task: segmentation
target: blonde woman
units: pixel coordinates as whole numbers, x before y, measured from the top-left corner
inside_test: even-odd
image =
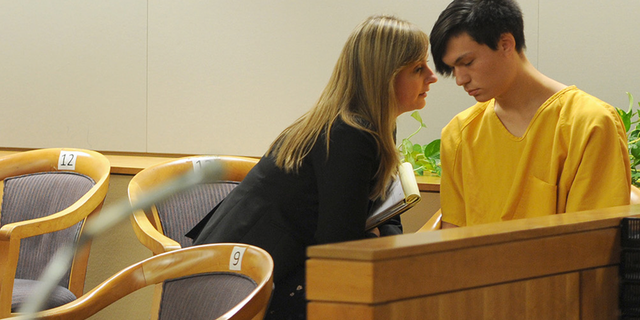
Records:
[[[394,138],[395,123],[397,116],[405,112],[423,108],[429,86],[438,80],[427,64],[428,38],[426,34],[410,23],[390,16],[373,16],[360,23],[348,38],[328,84],[314,107],[282,132],[272,144],[266,154],[235,190],[187,235],[195,239],[194,244],[225,242],[242,242],[262,247],[272,255],[275,265],[274,277],[275,289],[267,319],[305,319],[304,276],[305,249],[312,245],[366,238],[365,223],[371,200],[381,196],[399,164]],[[398,234],[402,232],[400,221],[396,219],[374,231],[376,235]]]

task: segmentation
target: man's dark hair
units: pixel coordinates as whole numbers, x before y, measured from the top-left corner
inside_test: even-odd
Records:
[[[477,43],[486,45],[493,50],[497,50],[500,36],[505,33],[511,33],[515,39],[517,52],[521,52],[525,45],[523,19],[519,5],[513,0],[453,0],[439,16],[430,34],[431,50],[437,72],[446,76],[452,75],[452,68],[445,64],[442,59],[446,52],[447,44],[451,38],[467,33]]]

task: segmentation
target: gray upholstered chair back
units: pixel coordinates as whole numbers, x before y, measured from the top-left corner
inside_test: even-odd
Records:
[[[0,215],[0,225],[43,217],[60,211],[70,206],[83,196],[95,185],[95,181],[89,177],[75,172],[44,172],[6,178],[4,182],[4,190]],[[37,279],[57,249],[63,244],[75,241],[81,229],[82,221],[75,226],[56,232],[24,239],[21,241],[19,257],[15,279]],[[69,279],[69,270],[66,276],[59,285],[67,288]]]
[[[202,184],[178,194],[156,205],[158,215],[162,225],[164,235],[178,242],[184,248],[192,245],[192,239],[183,236],[203,218],[237,186],[240,182],[230,181],[221,182]]]
[[[257,283],[246,275],[226,272],[211,272],[213,273],[202,274],[164,281],[158,320],[189,319],[216,319],[234,307],[251,293],[257,287]]]

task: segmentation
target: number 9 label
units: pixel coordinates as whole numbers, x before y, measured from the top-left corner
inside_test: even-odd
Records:
[[[242,247],[236,246],[232,249],[229,265],[229,269],[238,271],[242,270],[242,262],[243,256],[246,250],[246,247]]]

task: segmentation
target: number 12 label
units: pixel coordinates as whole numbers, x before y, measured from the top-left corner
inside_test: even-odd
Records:
[[[242,262],[243,256],[246,250],[246,247],[242,247],[236,246],[232,249],[229,265],[229,269],[231,270],[235,270],[239,271],[242,270]]]
[[[61,151],[60,154],[58,164],[58,170],[75,170],[76,162],[76,161],[78,157],[78,152]]]

